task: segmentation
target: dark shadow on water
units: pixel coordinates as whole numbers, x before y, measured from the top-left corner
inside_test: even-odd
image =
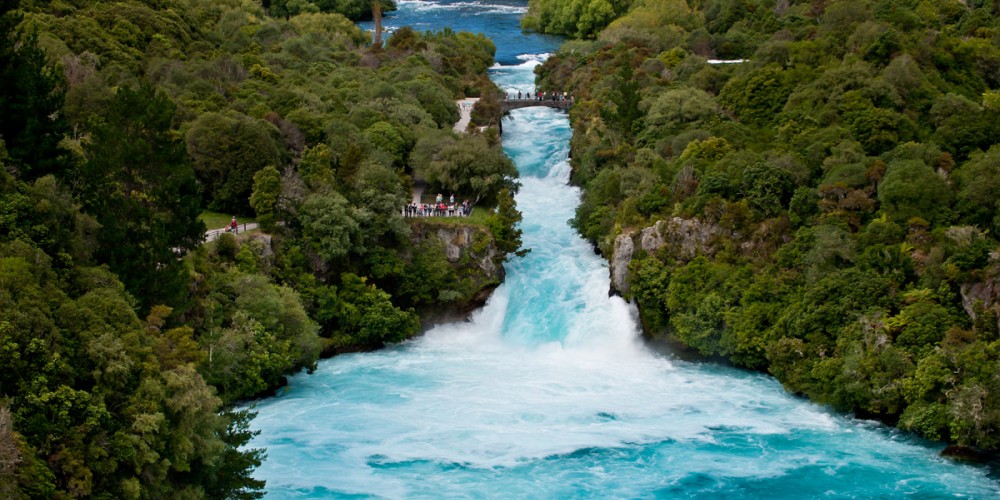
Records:
[[[429,459],[391,460],[387,457],[380,454],[368,456],[366,463],[370,468],[387,470],[392,469],[423,469],[429,472],[445,472],[457,470],[465,470],[475,468],[466,463],[452,462],[442,462]]]

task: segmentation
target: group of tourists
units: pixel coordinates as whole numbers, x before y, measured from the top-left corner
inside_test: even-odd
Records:
[[[434,203],[410,203],[403,208],[402,215],[405,217],[440,217],[469,216],[472,210],[472,206],[468,199],[456,204],[454,193],[450,197],[446,203],[442,194],[438,194]]]
[[[566,92],[542,91],[536,91],[533,98],[531,92],[524,92],[518,91],[516,95],[516,100],[556,101],[572,101],[574,97]],[[513,94],[509,92],[505,94],[507,100],[512,100]]]

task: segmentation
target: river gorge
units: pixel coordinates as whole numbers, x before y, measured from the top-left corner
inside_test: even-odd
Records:
[[[851,497],[996,497],[1000,488],[986,466],[960,464],[938,456],[942,447],[872,422],[856,420],[789,394],[769,376],[706,363],[684,361],[648,349],[641,340],[634,307],[609,293],[608,264],[567,224],[580,200],[579,190],[569,184],[569,125],[566,113],[544,107],[515,110],[504,122],[504,149],[518,166],[522,186],[517,197],[528,255],[506,263],[506,281],[469,321],[437,326],[419,338],[376,352],[343,355],[322,361],[316,373],[295,375],[278,396],[258,402],[252,428],[261,432],[250,445],[266,449],[267,459],[254,475],[267,481],[267,498],[375,497],[380,498],[666,498],[681,497],[772,498]],[[558,46],[559,39],[521,33],[518,22],[527,2],[404,1],[385,21],[387,27],[411,26],[418,30],[450,28],[485,33],[498,45],[492,79],[507,92],[534,92],[534,67]]]

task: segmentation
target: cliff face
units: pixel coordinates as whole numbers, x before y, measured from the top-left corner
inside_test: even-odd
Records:
[[[422,225],[419,232],[416,227],[411,238],[416,245],[429,237],[435,238],[443,244],[445,255],[449,262],[464,269],[476,271],[486,281],[494,280],[502,281],[504,277],[504,270],[501,264],[503,256],[499,255],[491,235],[488,230],[480,226],[470,225],[440,225],[436,226]]]
[[[990,265],[978,274],[979,280],[963,283],[959,287],[962,307],[972,320],[978,320],[981,314],[992,314],[996,319],[997,331],[1000,331],[1000,252],[990,252]]]
[[[458,280],[465,284],[461,297],[418,309],[422,323],[425,329],[437,323],[464,319],[475,309],[484,305],[494,289],[505,279],[505,272],[502,263],[506,256],[498,250],[490,231],[483,226],[468,224],[443,224],[425,221],[416,221],[411,224],[411,240],[415,248],[424,244],[439,245],[450,267],[454,269]]]
[[[714,245],[718,238],[727,234],[726,230],[714,224],[696,219],[687,219],[676,217],[667,220],[662,220],[638,232],[630,231],[619,235],[616,239],[610,261],[611,282],[612,292],[628,297],[630,285],[628,269],[637,249],[636,240],[638,240],[638,248],[647,253],[656,253],[664,249],[677,259],[684,261],[690,260],[699,255],[714,255],[716,250]]]
[[[609,265],[611,277],[611,292],[615,293],[628,297],[630,288],[629,275],[629,265],[634,255],[635,249],[634,238],[635,232],[629,232],[619,235],[615,240],[613,250],[609,260]]]

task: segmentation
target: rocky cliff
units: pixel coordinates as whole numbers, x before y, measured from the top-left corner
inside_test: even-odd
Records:
[[[683,261],[691,260],[698,255],[715,255],[715,244],[721,236],[727,235],[727,231],[717,225],[694,218],[690,219],[675,217],[667,220],[662,220],[639,231],[629,231],[617,236],[610,259],[611,291],[629,297],[629,266],[638,249],[646,253],[666,251],[674,258]]]
[[[990,264],[978,274],[979,280],[962,283],[959,288],[963,308],[972,320],[979,320],[979,315],[984,314],[992,315],[996,319],[997,331],[1000,331],[1000,252],[990,252]]]
[[[489,230],[481,225],[443,223],[427,220],[420,220],[411,222],[411,240],[415,248],[428,243],[440,246],[448,263],[455,271],[458,279],[464,284],[462,297],[418,310],[423,325],[426,329],[436,323],[464,319],[475,309],[484,305],[492,292],[505,279],[505,272],[502,263],[506,256],[499,251]]]
[[[428,223],[419,223],[412,226],[413,231],[411,239],[415,245],[420,243],[428,238],[435,238],[443,245],[445,254],[449,262],[455,265],[461,265],[467,268],[477,269],[486,280],[494,279],[502,281],[504,277],[504,270],[501,264],[503,256],[499,255],[493,241],[492,235],[485,227],[474,225],[440,225]]]

